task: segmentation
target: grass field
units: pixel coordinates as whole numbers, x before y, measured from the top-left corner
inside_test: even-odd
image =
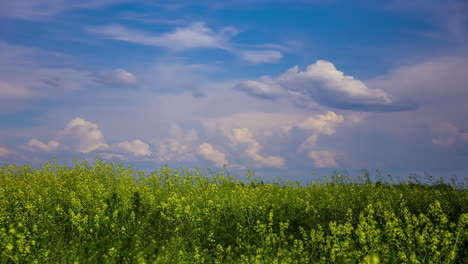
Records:
[[[295,182],[265,183],[257,179],[249,172],[244,180],[233,177],[226,171],[212,171],[209,175],[200,170],[170,169],[165,166],[156,172],[146,174],[140,171],[135,173],[131,167],[97,160],[94,165],[76,162],[73,167],[57,166],[53,160],[38,170],[25,166],[4,165],[0,170],[0,263],[468,263],[468,193],[465,186],[435,182],[431,184],[416,182],[394,183],[385,181],[373,182],[365,177],[351,179],[336,175],[310,182],[306,187]]]

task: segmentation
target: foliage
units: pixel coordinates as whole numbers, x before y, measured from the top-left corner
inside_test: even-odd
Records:
[[[250,170],[245,181],[237,178],[222,170],[209,177],[199,170],[171,169],[166,166],[149,174],[122,165],[96,160],[94,166],[76,161],[72,168],[57,165],[54,160],[40,169],[32,169],[27,165],[20,167],[5,164],[0,170],[0,263],[467,263],[468,193],[463,185],[409,183],[373,182],[364,177],[352,180],[336,174],[330,178],[312,181],[306,187],[294,182],[266,183],[252,177]]]

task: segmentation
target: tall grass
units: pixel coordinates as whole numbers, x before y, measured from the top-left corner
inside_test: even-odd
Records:
[[[139,171],[135,174],[131,167],[97,160],[93,166],[75,161],[74,167],[57,166],[55,160],[38,169],[5,165],[0,170],[0,263],[403,263],[468,263],[468,193],[463,185],[450,185],[440,182],[435,184],[374,182],[365,177],[352,180],[336,174],[326,180],[312,181],[306,186],[291,182],[265,183],[253,177],[251,171],[243,181],[221,170],[209,176],[199,170],[171,169],[166,166],[149,174]]]

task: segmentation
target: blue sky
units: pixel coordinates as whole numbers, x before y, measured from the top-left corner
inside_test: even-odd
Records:
[[[313,171],[320,175],[334,171],[369,169],[402,176],[426,171],[438,177],[467,177],[468,167],[468,4],[461,0],[372,1],[310,0],[242,0],[225,3],[217,1],[35,0],[16,0],[0,2],[0,162],[42,164],[53,156],[69,164],[75,158],[120,161],[148,171],[160,168],[166,162],[171,167],[221,168],[225,163],[231,171],[241,173],[251,168],[259,177],[307,181]]]

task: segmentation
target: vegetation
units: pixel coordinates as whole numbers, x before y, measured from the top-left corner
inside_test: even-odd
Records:
[[[468,194],[464,185],[450,185],[440,182],[431,185],[416,182],[395,184],[387,181],[372,182],[366,177],[351,179],[338,175],[310,182],[306,187],[294,182],[262,183],[249,171],[243,181],[224,171],[212,172],[210,176],[200,170],[170,169],[166,166],[149,174],[122,165],[97,160],[94,166],[76,161],[72,168],[57,165],[53,160],[40,169],[32,169],[28,166],[3,165],[0,170],[0,263],[468,263]]]

